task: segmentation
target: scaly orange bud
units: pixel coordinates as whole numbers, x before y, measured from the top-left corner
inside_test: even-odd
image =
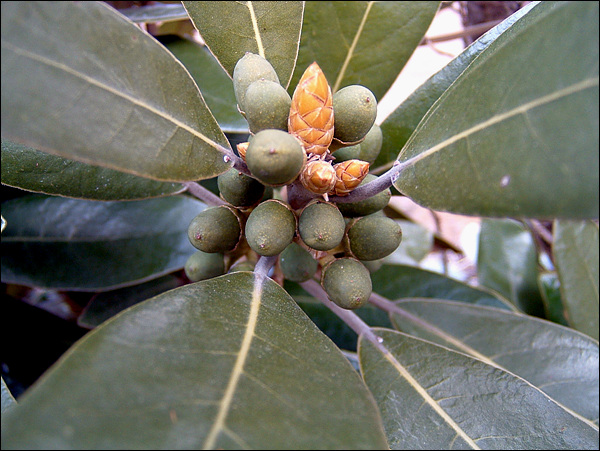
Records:
[[[325,155],[333,138],[334,130],[334,116],[331,90],[323,73],[315,61],[306,70],[298,83],[293,95],[288,124],[288,132],[301,140],[307,154]]]
[[[368,173],[369,169],[369,163],[358,159],[351,159],[334,165],[333,167],[336,173],[336,181],[334,189],[329,193],[341,196],[346,196],[355,188],[359,185]]]
[[[239,156],[243,159],[244,163],[246,160],[246,152],[249,145],[249,142],[244,142],[237,144],[237,148]]]
[[[335,186],[336,180],[336,173],[331,164],[322,160],[314,160],[308,162],[303,169],[299,177],[303,186],[310,191],[317,194],[325,194],[331,191]]]

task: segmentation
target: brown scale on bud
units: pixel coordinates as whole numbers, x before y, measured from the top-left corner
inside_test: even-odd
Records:
[[[302,141],[304,149],[309,156],[313,154],[321,156],[326,155],[333,138],[334,130],[333,96],[324,74],[315,61],[306,70],[298,83],[293,95],[288,124],[288,132]]]
[[[245,142],[237,144],[237,150],[239,155],[245,163],[246,159],[246,152],[248,148],[249,144],[249,142]]]
[[[361,183],[368,173],[369,169],[369,163],[358,159],[352,159],[333,165],[333,167],[336,173],[336,182],[334,188],[330,193],[339,196],[346,196]]]
[[[330,163],[322,160],[312,160],[307,163],[300,174],[300,180],[303,186],[310,191],[317,194],[328,194],[335,186],[336,180],[337,180],[335,171]]]

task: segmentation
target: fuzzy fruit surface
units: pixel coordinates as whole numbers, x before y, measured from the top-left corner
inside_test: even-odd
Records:
[[[292,242],[296,229],[296,219],[294,213],[284,204],[277,200],[268,200],[257,206],[250,214],[247,221],[245,230],[247,243],[255,252],[262,256],[273,256],[280,253]]]
[[[334,125],[334,137],[338,140],[345,143],[354,143],[363,139],[374,124],[377,114],[377,102],[373,93],[366,87],[359,85],[351,85],[343,88],[338,91],[333,95]]]
[[[280,266],[285,279],[296,282],[303,282],[309,280],[316,272],[318,267],[318,263],[306,249],[293,241],[280,255]]]
[[[271,129],[276,129],[287,131],[288,127],[288,118],[291,105],[291,97],[283,87],[278,83],[271,81],[262,79],[254,82],[249,86],[245,94],[245,116],[250,128],[251,133],[257,133],[262,130]]]
[[[225,271],[224,256],[222,253],[206,253],[201,251],[197,251],[189,257],[185,264],[184,269],[186,275],[190,281],[195,282],[208,279],[222,275]]]
[[[396,250],[402,239],[402,231],[400,225],[392,219],[384,216],[376,215],[374,216],[368,216],[358,219],[350,228],[348,232],[348,240],[352,254],[359,260],[371,261],[380,259],[386,257]]]
[[[298,140],[288,133],[281,130],[267,129],[259,132],[251,138],[246,154],[246,163],[252,175],[264,184],[272,186],[281,186],[292,182],[299,174],[306,160],[306,153]]]
[[[313,249],[323,251],[331,250],[340,244],[343,238],[345,229],[345,222],[341,213],[337,207],[331,203],[318,201],[307,205],[301,212],[298,223],[298,227],[299,233],[304,243]]]
[[[360,201],[347,203],[338,203],[337,205],[344,217],[358,217],[370,215],[381,210],[387,206],[391,197],[391,192],[389,188],[384,190],[369,198]],[[377,179],[377,176],[372,174],[368,174],[358,186],[368,183]]]
[[[207,208],[193,218],[188,228],[188,237],[192,245],[203,252],[212,253],[225,252],[233,250],[238,244],[241,234],[241,227],[239,219],[228,207],[222,206]]]
[[[339,306],[346,309],[355,309],[360,307],[366,303],[371,295],[372,291],[372,284],[369,271],[363,264],[356,260],[351,258],[339,258],[324,268],[321,284],[331,300]]]
[[[257,180],[242,173],[236,169],[232,168],[217,177],[217,183],[220,194],[224,200],[237,207],[249,207],[258,203],[263,197],[265,193],[265,186]]]
[[[234,92],[239,108],[245,112],[245,94],[249,86],[254,82],[261,79],[268,80],[274,82],[279,83],[278,77],[272,65],[264,58],[257,54],[247,52],[235,65],[232,77],[233,81]]]

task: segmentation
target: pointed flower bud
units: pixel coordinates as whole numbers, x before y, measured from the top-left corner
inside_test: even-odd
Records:
[[[294,92],[288,120],[288,131],[299,138],[302,142],[307,154],[325,155],[333,138],[334,128],[333,97],[331,91],[324,74],[315,61],[306,70],[300,80]]]
[[[244,163],[246,160],[246,152],[248,148],[249,144],[249,142],[244,142],[237,144],[237,148],[239,156],[243,159]]]
[[[317,194],[325,194],[329,192],[334,188],[336,181],[336,173],[331,164],[328,162],[321,160],[308,161],[300,175],[300,180],[303,186],[310,191]]]
[[[370,164],[367,162],[356,159],[351,159],[334,165],[333,167],[336,173],[336,182],[334,188],[330,193],[340,196],[347,196],[352,190],[358,186],[368,173]]]

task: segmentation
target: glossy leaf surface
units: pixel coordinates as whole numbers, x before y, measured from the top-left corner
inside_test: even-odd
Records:
[[[464,70],[427,113],[398,158],[407,165],[395,184],[397,189],[421,205],[432,209],[472,215],[547,218],[597,218],[599,213],[598,62],[598,2],[540,2],[491,44]]]
[[[357,373],[343,355],[312,323],[278,285],[268,278],[262,283],[250,272],[239,272],[175,289],[132,307],[88,334],[33,388],[23,396],[17,413],[3,418],[2,435],[3,449],[19,447],[33,448],[204,449],[387,449],[379,415],[372,397]]]
[[[304,10],[304,2],[297,1],[283,2],[252,1],[232,2],[197,1],[182,2],[194,24],[209,48],[230,76],[238,60],[247,52],[258,54],[267,59],[273,66],[283,87],[287,87],[293,72],[297,57]]]
[[[578,419],[556,404],[542,392],[519,377],[478,360],[437,345],[390,330],[374,329],[375,334],[383,340],[378,347],[361,336],[359,343],[359,357],[364,378],[379,404],[391,449],[598,449],[598,429]]]
[[[392,321],[398,330],[470,355],[487,363],[501,367],[525,379],[565,406],[592,422],[598,422],[598,387],[599,383],[598,372],[599,351],[597,341],[571,329],[546,321],[514,312],[441,300],[415,300],[396,303],[398,311],[391,314]]]
[[[10,392],[3,378],[0,379],[1,387],[1,409],[2,415],[9,409],[17,405],[16,401]]]
[[[565,326],[570,326],[570,325],[565,316],[565,308],[562,301],[562,297],[560,291],[560,281],[556,273],[543,273],[538,276],[538,284],[544,305],[545,313],[545,318],[549,320]]]
[[[138,23],[142,23],[163,22],[188,19],[187,12],[181,4],[173,3],[172,4],[166,3],[158,3],[156,4],[148,4],[141,6],[133,7],[119,10],[120,13],[124,15],[133,22]]]
[[[39,193],[94,200],[133,200],[177,194],[185,189],[181,184],[175,183],[161,182],[110,169],[78,162],[42,152],[29,147],[2,139],[2,183],[14,187]]]
[[[596,223],[589,221],[566,221],[560,220],[555,222],[553,252],[559,277],[562,296],[566,309],[566,315],[574,328],[598,340],[599,332],[599,228]]]
[[[186,181],[212,177],[228,169],[221,151],[230,145],[207,107],[190,75],[174,56],[154,39],[114,10],[101,2],[2,2],[2,137],[58,156],[165,181]]]
[[[205,208],[203,203],[183,196],[126,202],[100,202],[32,195],[2,203],[2,212],[9,223],[2,236],[2,282],[49,288],[81,290],[102,290],[141,282],[183,268],[186,260],[195,251],[187,236],[187,229],[193,217]]]

